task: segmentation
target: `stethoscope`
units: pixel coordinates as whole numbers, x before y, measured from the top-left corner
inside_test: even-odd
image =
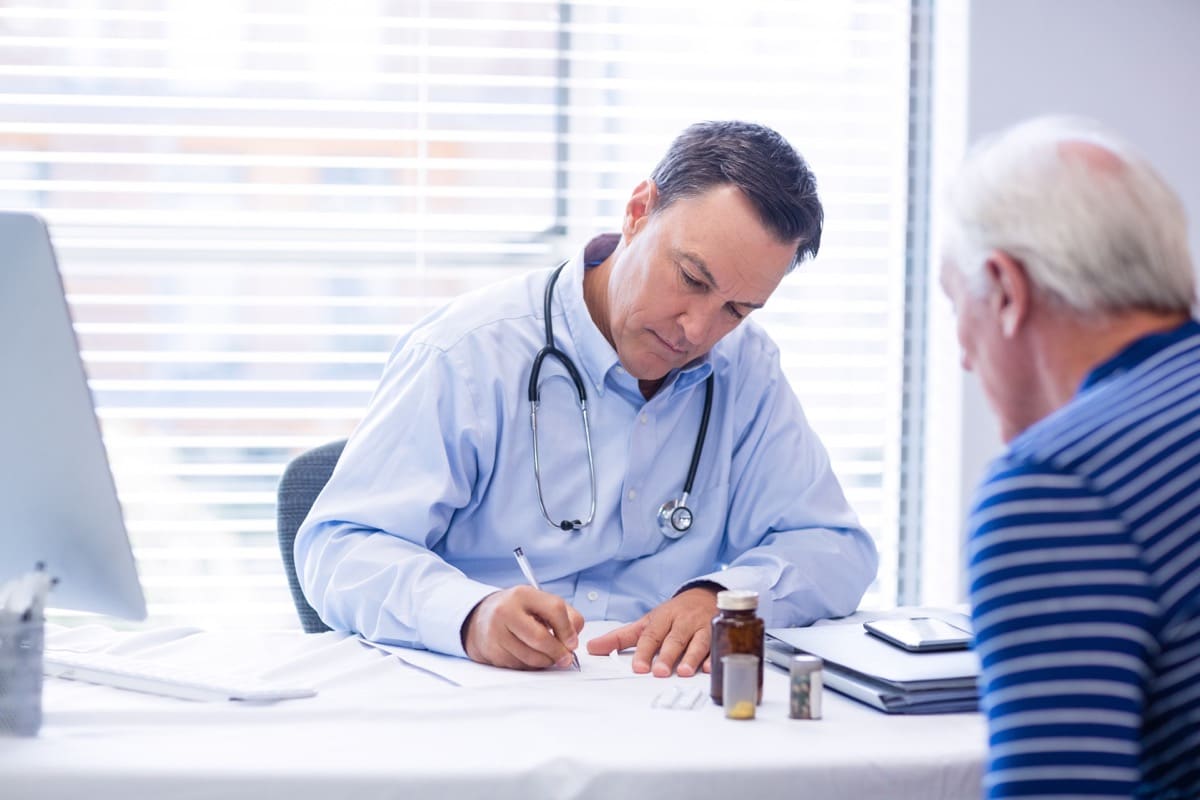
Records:
[[[577,531],[593,522],[596,508],[596,486],[594,462],[587,412],[586,388],[577,368],[565,353],[556,347],[552,325],[551,306],[554,286],[566,262],[562,262],[550,276],[544,295],[544,312],[546,343],[534,357],[529,381],[528,392],[531,407],[530,416],[533,441],[533,462],[538,498],[543,516],[550,525],[566,531]],[[556,359],[567,371],[577,392],[586,447],[591,490],[591,500],[587,519],[564,520],[557,522],[548,514],[542,489],[537,432],[537,411],[540,400],[538,381],[543,361],[548,357]],[[711,373],[706,380],[704,404],[698,433],[682,494],[678,499],[667,500],[660,508],[657,515],[660,532],[668,538],[678,539],[693,526],[693,513],[687,504],[693,485],[706,435],[712,403],[714,379]]]

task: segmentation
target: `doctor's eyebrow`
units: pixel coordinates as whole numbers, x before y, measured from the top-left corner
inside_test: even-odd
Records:
[[[676,250],[675,254],[678,259],[688,262],[697,269],[708,284],[715,290],[720,292],[719,286],[703,259],[695,253],[683,250]],[[752,309],[762,309],[764,304],[745,301],[731,300],[731,304]]]

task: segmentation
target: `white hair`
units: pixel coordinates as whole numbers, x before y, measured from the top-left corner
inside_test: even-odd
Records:
[[[986,260],[991,252],[1000,250],[1023,264],[1036,290],[1085,316],[1137,309],[1164,312],[1190,311],[1195,299],[1195,279],[1188,247],[1186,218],[1180,200],[1150,164],[1126,143],[1092,121],[1053,116],[1026,121],[976,145],[949,186],[944,255],[963,275],[974,292],[983,291]]]

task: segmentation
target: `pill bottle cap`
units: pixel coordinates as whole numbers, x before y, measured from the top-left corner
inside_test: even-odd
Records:
[[[795,655],[790,662],[790,672],[794,675],[801,675],[823,669],[823,662],[821,658],[809,655]]]
[[[717,607],[721,610],[753,610],[758,608],[758,593],[750,590],[725,590],[717,593]]]

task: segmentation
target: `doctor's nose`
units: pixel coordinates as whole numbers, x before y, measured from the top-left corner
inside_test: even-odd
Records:
[[[723,303],[713,308],[707,304],[693,303],[684,309],[678,316],[678,323],[686,341],[684,347],[693,348],[707,341],[719,319]]]

